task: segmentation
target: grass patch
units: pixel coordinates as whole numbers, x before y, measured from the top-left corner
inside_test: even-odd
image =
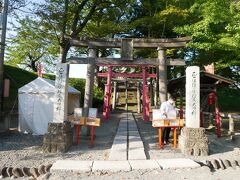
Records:
[[[4,98],[4,103],[3,110],[6,112],[10,111],[13,107],[17,110],[17,103],[18,89],[32,81],[38,77],[37,73],[31,72],[15,67],[7,65],[4,65],[4,78],[10,79],[10,96],[6,98]],[[69,81],[69,85],[72,86],[81,92],[81,105],[83,105],[84,94],[85,88],[85,79],[70,78]],[[93,107],[98,107],[103,104],[103,92],[100,88],[94,87]],[[43,74],[43,78],[54,80],[55,79],[55,75],[47,74]]]

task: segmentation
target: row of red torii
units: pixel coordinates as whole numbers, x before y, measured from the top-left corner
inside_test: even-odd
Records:
[[[87,58],[71,57],[68,59],[71,64],[88,64],[87,68],[87,73],[85,89],[84,104],[84,115],[88,117],[88,112],[90,107],[92,107],[93,90],[95,71],[95,66],[104,66],[108,68],[108,71],[105,73],[99,73],[95,74],[99,77],[107,77],[107,82],[105,85],[104,100],[103,115],[105,119],[109,119],[112,88],[111,86],[112,78],[116,77],[135,78],[142,78],[142,108],[143,113],[144,121],[149,121],[149,100],[148,91],[147,78],[159,78],[159,94],[160,102],[163,102],[167,100],[167,65],[174,66],[185,65],[185,61],[181,59],[170,59],[166,58],[166,50],[173,48],[181,48],[185,47],[186,43],[190,41],[192,37],[185,37],[166,39],[151,39],[133,38],[135,39],[128,38],[120,39],[116,38],[110,39],[88,39],[84,38],[78,39],[74,39],[67,37],[65,38],[69,40],[71,46],[80,47],[87,47],[89,50],[89,55]],[[158,58],[143,59],[145,58],[137,59],[133,58],[133,48],[155,48],[158,52]],[[121,58],[115,58],[97,57],[97,48],[121,48]],[[112,68],[117,66],[128,67],[138,67],[142,69],[141,73],[116,73],[112,71]],[[147,70],[150,67],[158,67],[159,71],[159,75],[152,73],[148,73]]]

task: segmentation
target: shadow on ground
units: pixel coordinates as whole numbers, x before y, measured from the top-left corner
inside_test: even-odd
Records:
[[[158,158],[173,158],[186,157],[179,151],[181,150],[177,148],[175,151],[172,144],[169,144],[163,147],[163,149],[159,149],[158,142],[158,132],[157,128],[153,128],[151,122],[144,122],[141,114],[134,113],[135,119],[138,125],[138,129],[140,130],[141,137],[143,140],[146,153],[147,157],[151,159]],[[209,140],[209,156],[228,152],[234,151],[235,148],[240,148],[240,133],[239,135],[231,136],[227,134],[228,132],[228,121],[223,121],[222,128],[222,135],[219,139],[215,133],[215,129],[214,125],[212,128],[206,130]],[[235,132],[238,132],[240,129],[240,123],[238,122],[236,123],[235,124]],[[172,136],[173,138],[172,132],[172,130],[170,136],[170,141],[173,141]],[[180,133],[180,128],[178,131],[178,136]]]
[[[109,120],[105,121],[103,119],[100,114],[99,116],[102,119],[100,127],[95,128],[95,133],[94,146],[93,148],[89,148],[90,138],[89,136],[83,135],[80,131],[79,141],[78,145],[76,145],[75,140],[75,135],[73,138],[73,145],[67,153],[68,154],[74,154],[86,151],[93,150],[97,150],[110,149],[118,127],[119,119],[120,112],[118,113],[112,114]],[[6,132],[0,133],[0,151],[22,150],[31,149],[41,150],[43,142],[43,135],[39,135],[25,134],[18,132],[15,127],[15,130],[10,130]],[[75,134],[75,130],[73,128],[73,134]]]

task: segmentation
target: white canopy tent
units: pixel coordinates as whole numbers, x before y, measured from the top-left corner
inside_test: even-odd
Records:
[[[48,123],[53,121],[53,108],[54,96],[55,90],[54,81],[42,78],[38,78],[18,89],[18,97],[19,119],[19,131],[31,133],[38,135],[44,135],[47,131]],[[80,92],[72,87],[68,87],[68,113],[70,114],[74,112],[74,108],[78,108],[80,105],[79,101],[80,99]]]

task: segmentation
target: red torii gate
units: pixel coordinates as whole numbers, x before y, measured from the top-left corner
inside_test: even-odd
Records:
[[[185,61],[181,59],[166,59],[166,49],[171,48],[180,48],[185,47],[186,43],[191,40],[191,37],[176,38],[168,39],[141,39],[137,38],[133,39],[125,38],[127,39],[119,39],[115,38],[111,39],[88,39],[84,38],[78,39],[73,39],[69,37],[64,38],[70,42],[70,46],[84,47],[88,47],[90,50],[90,57],[87,58],[71,57],[69,59],[72,64],[88,64],[88,75],[86,81],[85,95],[84,102],[84,106],[86,113],[91,105],[93,90],[93,86],[94,66],[108,66],[108,73],[97,73],[97,76],[102,77],[107,77],[107,84],[105,85],[104,106],[103,114],[105,119],[109,119],[110,108],[111,90],[111,83],[112,77],[120,77],[143,78],[143,113],[145,121],[149,121],[149,102],[148,91],[147,78],[157,78],[157,74],[147,74],[147,67],[159,67],[159,91],[160,101],[162,102],[167,100],[167,65],[185,65]],[[143,58],[135,59],[133,57],[133,48],[156,48],[158,51],[158,58],[144,59]],[[107,48],[121,48],[121,58],[101,58],[97,57],[96,52],[96,47]],[[127,73],[116,73],[112,72],[112,68],[116,66],[141,67],[142,71],[141,73],[135,73],[131,74]]]
[[[108,67],[108,72],[106,73],[97,73],[97,76],[100,77],[107,77],[107,84],[105,84],[104,103],[103,111],[103,115],[105,119],[109,119],[110,107],[111,104],[110,103],[112,90],[111,85],[112,77],[116,77],[137,78],[142,78],[143,80],[143,88],[142,90],[143,94],[142,98],[143,106],[143,113],[144,119],[145,121],[149,121],[149,114],[150,116],[149,109],[149,100],[148,91],[147,78],[157,78],[157,75],[155,74],[151,74],[147,73],[147,70],[148,66],[142,65],[141,64],[142,73],[116,73],[112,72],[112,67],[120,66],[118,65],[111,65],[109,66]],[[130,67],[134,67],[138,66],[139,67],[141,65],[133,65]]]

